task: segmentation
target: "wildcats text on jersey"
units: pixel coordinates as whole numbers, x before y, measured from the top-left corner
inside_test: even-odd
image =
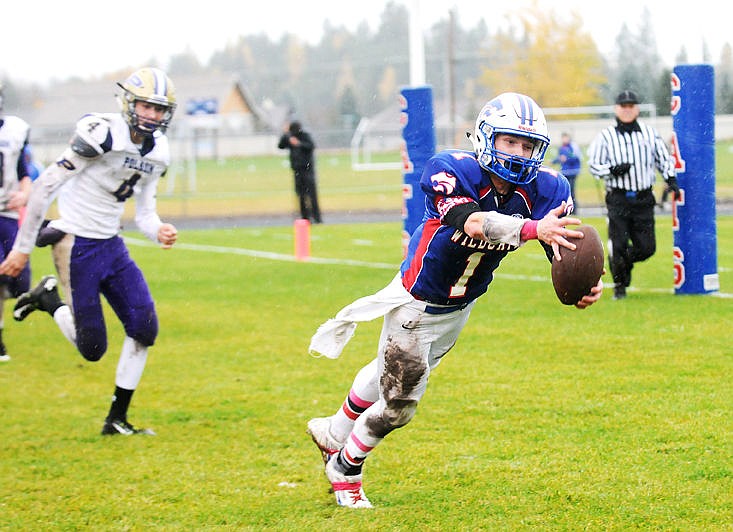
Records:
[[[517,246],[505,243],[492,243],[483,240],[475,239],[467,235],[462,231],[456,229],[451,237],[451,241],[463,247],[479,250],[504,251],[514,251],[519,248]]]
[[[126,155],[123,165],[126,168],[133,169],[147,174],[151,174],[155,169],[155,165],[152,163],[138,159]]]

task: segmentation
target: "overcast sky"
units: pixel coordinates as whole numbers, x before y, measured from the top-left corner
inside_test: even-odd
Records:
[[[265,33],[273,39],[290,32],[311,43],[318,42],[326,19],[333,26],[345,26],[352,30],[365,20],[374,31],[388,0],[282,0],[270,3],[232,0],[157,0],[153,2],[106,2],[98,0],[25,0],[18,2],[3,2],[3,23],[0,33],[0,77],[44,83],[73,76],[94,76],[157,60],[164,66],[171,55],[190,50],[206,63],[212,53],[237,40],[238,36]],[[670,68],[681,47],[685,45],[690,62],[702,62],[703,40],[707,43],[713,62],[718,61],[723,44],[731,41],[729,5],[719,0],[700,0],[684,3],[684,9],[674,9],[678,2],[655,0],[559,0],[536,2],[529,0],[393,0],[408,7],[418,3],[421,25],[426,30],[455,7],[460,26],[471,29],[482,16],[492,32],[497,24],[507,24],[512,13],[538,5],[549,6],[559,16],[575,11],[583,18],[583,29],[591,34],[603,54],[611,52],[623,23],[637,33],[644,5],[651,11],[659,53]]]

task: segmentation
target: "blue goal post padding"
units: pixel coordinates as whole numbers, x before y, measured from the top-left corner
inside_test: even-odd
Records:
[[[712,65],[679,65],[674,67],[672,75],[672,101],[673,129],[672,150],[675,161],[681,197],[673,203],[672,215],[674,242],[673,252],[674,262],[674,288],[676,294],[703,294],[719,290],[719,280],[717,262],[716,206],[715,197],[715,94],[714,69]]]
[[[419,184],[424,167],[429,158],[434,155],[436,147],[432,90],[429,86],[403,88],[400,92],[402,133],[403,137],[402,153],[403,193],[403,246],[405,250],[410,236],[422,221],[425,205],[425,195]]]

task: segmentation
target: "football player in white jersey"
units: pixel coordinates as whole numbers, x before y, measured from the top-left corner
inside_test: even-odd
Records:
[[[31,189],[31,181],[24,154],[24,150],[28,143],[30,126],[19,117],[2,114],[3,104],[3,88],[0,84],[0,258],[4,259],[10,252],[18,230],[20,210],[25,206]],[[30,286],[31,274],[29,265],[27,262],[16,277],[0,276],[0,361],[10,360],[2,338],[2,332],[4,323],[3,314],[4,303],[7,298],[16,297],[28,290]]]
[[[157,68],[141,68],[119,85],[121,113],[89,114],[79,120],[69,146],[54,164],[49,165],[34,183],[28,202],[26,218],[19,231],[12,250],[0,265],[0,274],[15,276],[22,271],[34,246],[52,245],[52,253],[58,276],[45,276],[35,288],[19,297],[14,309],[14,318],[20,322],[35,310],[43,310],[51,315],[66,338],[73,343],[86,360],[98,361],[107,350],[107,336],[100,295],[104,296],[122,323],[126,334],[117,368],[112,404],[102,429],[104,435],[152,434],[152,430],[136,428],[126,419],[131,398],[141,379],[149,350],[158,335],[158,321],[153,299],[141,271],[131,258],[119,233],[124,202],[134,196],[136,201],[135,223],[145,235],[167,249],[177,241],[177,229],[171,224],[162,222],[156,211],[156,188],[170,161],[168,141],[165,133],[176,107],[174,86],[166,74]],[[59,217],[43,227],[44,217],[51,203],[58,196]],[[61,301],[57,286],[60,281],[67,302]]]

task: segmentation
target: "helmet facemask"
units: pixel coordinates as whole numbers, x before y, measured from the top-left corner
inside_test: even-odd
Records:
[[[503,179],[515,184],[522,184],[530,182],[535,178],[537,171],[542,164],[549,142],[541,138],[529,135],[522,135],[514,131],[500,131],[493,128],[484,121],[479,127],[479,134],[483,136],[486,147],[482,154],[480,162],[481,166],[495,173]],[[496,135],[505,134],[530,138],[534,147],[530,157],[525,157],[504,152],[496,148],[495,143]]]

